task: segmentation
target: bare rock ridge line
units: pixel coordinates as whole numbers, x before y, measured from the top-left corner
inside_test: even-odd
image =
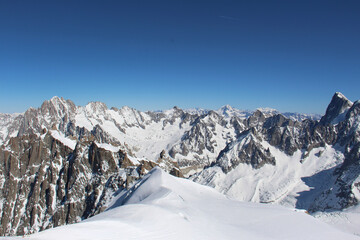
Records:
[[[109,109],[103,102],[93,102],[83,107],[75,105],[72,101],[56,97],[44,102],[40,108],[31,108],[21,114],[0,114],[0,197],[1,221],[0,235],[21,235],[80,221],[105,210],[110,200],[120,191],[131,186],[151,169],[157,166],[176,176],[187,177],[197,182],[211,186],[240,200],[275,203],[307,209],[311,212],[340,210],[357,204],[360,199],[360,169],[359,165],[360,151],[360,107],[359,100],[353,103],[340,93],[335,93],[323,117],[288,113],[282,114],[272,109],[259,109],[255,111],[242,111],[227,105],[216,111],[199,109],[185,110],[175,107],[169,110],[156,112],[143,112],[127,107]]]

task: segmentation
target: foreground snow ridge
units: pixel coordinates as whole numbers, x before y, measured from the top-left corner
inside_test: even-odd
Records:
[[[356,236],[341,232],[323,223],[301,211],[278,206],[241,202],[229,199],[212,188],[200,185],[189,180],[173,177],[159,168],[155,168],[129,190],[122,192],[109,203],[108,209],[101,214],[79,223],[51,229],[25,237],[38,240],[61,239],[73,240],[84,239],[182,239],[296,239],[360,239]],[[10,239],[20,239],[18,236]]]

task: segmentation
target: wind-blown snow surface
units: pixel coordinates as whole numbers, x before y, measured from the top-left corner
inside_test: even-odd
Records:
[[[131,189],[120,193],[109,205],[108,210],[83,222],[47,230],[27,237],[34,240],[65,239],[69,240],[88,239],[182,239],[288,239],[360,239],[355,236],[342,232],[323,223],[303,212],[278,206],[253,203],[247,203],[231,200],[210,187],[203,186],[185,179],[176,178],[165,173],[159,168],[155,168]],[[8,239],[20,239],[18,237]]]
[[[318,212],[313,215],[316,218],[320,219],[320,220],[329,224],[341,230],[360,236],[360,216],[359,218],[360,212],[360,207],[359,205],[342,211],[328,212]]]

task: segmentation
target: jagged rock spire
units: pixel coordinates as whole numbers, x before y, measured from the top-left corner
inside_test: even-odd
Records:
[[[353,104],[352,102],[345,97],[342,93],[338,92],[336,92],[332,98],[331,102],[330,103],[327,108],[325,115],[321,118],[320,122],[323,124],[331,124],[331,123],[335,124],[341,121],[341,115],[345,115],[347,111]]]

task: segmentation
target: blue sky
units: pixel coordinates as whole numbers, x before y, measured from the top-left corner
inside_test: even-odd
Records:
[[[84,0],[80,1],[0,1],[0,112],[23,112],[30,106],[39,107],[43,101],[56,95],[72,100],[78,105],[84,105],[91,101],[101,101],[110,106],[120,107],[126,105],[142,110],[166,109],[175,106],[186,108],[197,107],[215,109],[226,104],[242,109],[254,109],[258,107],[271,107],[283,111],[311,113],[323,113],[334,92],[340,91],[352,101],[360,99],[360,1],[305,1],[288,0],[284,1],[219,1],[146,1],[99,1]]]

